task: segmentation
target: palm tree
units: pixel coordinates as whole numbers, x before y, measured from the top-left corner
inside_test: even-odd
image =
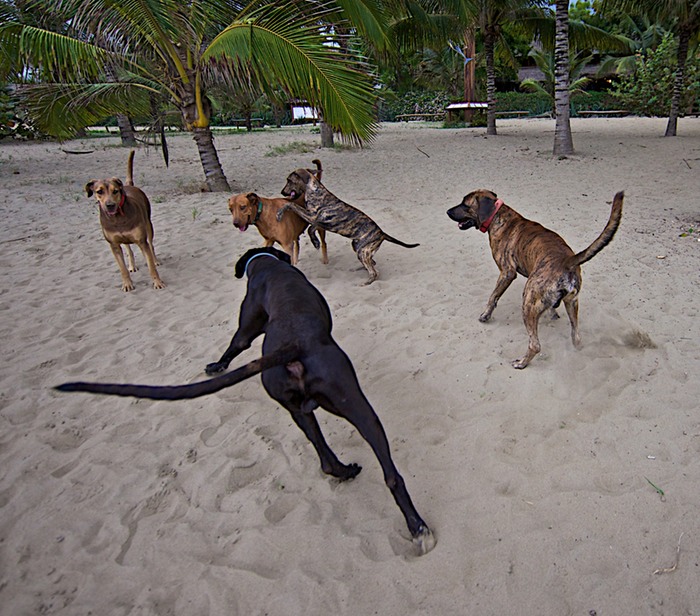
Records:
[[[133,116],[150,115],[152,107],[167,101],[179,111],[184,127],[193,133],[209,190],[230,190],[214,145],[210,124],[211,105],[206,92],[212,84],[226,82],[235,88],[264,89],[281,88],[290,97],[302,98],[321,111],[326,122],[343,137],[356,144],[371,140],[376,132],[373,85],[362,62],[345,54],[333,31],[319,27],[327,13],[323,4],[291,1],[284,4],[254,0],[246,4],[232,0],[152,0],[148,3],[131,0],[61,0],[48,3],[72,16],[68,35],[9,21],[0,22],[0,47],[11,61],[2,63],[6,75],[9,70],[31,82],[25,89],[27,104],[41,128],[59,136],[68,136],[100,118],[121,112]]]
[[[552,100],[552,112],[556,113],[554,106],[555,63],[553,54],[540,50],[533,50],[529,55],[534,59],[537,66],[544,75],[544,84],[530,78],[523,80],[520,85],[522,89],[547,95]],[[569,88],[570,96],[585,93],[584,87],[589,83],[590,79],[581,75],[582,71],[593,58],[592,54],[584,51],[573,54],[570,50],[569,67],[570,65]]]
[[[556,120],[553,152],[554,156],[566,156],[574,153],[574,149],[570,123],[569,86],[569,23],[568,14],[569,0],[556,0],[555,7],[556,12],[555,19],[555,76],[554,91]]]
[[[628,11],[635,14],[646,14],[660,22],[670,21],[674,23],[673,32],[678,36],[677,64],[674,82],[673,94],[665,136],[677,136],[677,125],[683,91],[685,87],[686,67],[690,42],[700,36],[700,0],[603,0],[603,10],[609,10]]]
[[[532,33],[536,32],[541,25],[544,14],[540,9],[545,3],[538,0],[478,0],[477,24],[483,38],[486,69],[487,101],[487,135],[496,135],[496,82],[495,59],[496,49],[499,45],[503,55],[511,64],[515,63],[505,43],[503,36],[503,25],[511,23],[517,24],[523,29],[529,28]]]

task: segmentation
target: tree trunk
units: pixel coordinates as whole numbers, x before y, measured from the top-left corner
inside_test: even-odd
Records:
[[[689,28],[681,27],[679,34],[679,45],[677,53],[677,64],[670,111],[665,136],[676,136],[677,132],[677,124],[685,82],[686,67],[690,34]]]
[[[225,176],[215,148],[213,134],[208,126],[204,128],[193,128],[193,138],[197,145],[208,189],[212,192],[221,192],[230,191],[231,189]]]
[[[322,121],[320,126],[321,132],[321,148],[334,148],[334,138],[333,129],[326,122]]]
[[[569,27],[568,12],[569,0],[556,0],[555,66],[555,103],[556,117],[553,155],[558,156],[566,156],[574,153],[570,121],[569,80],[569,48],[568,33]]]
[[[495,42],[495,34],[492,26],[487,24],[484,34],[484,48],[486,60],[487,92],[487,135],[497,135],[496,122],[496,109],[495,60],[494,52]]]
[[[121,142],[123,146],[132,147],[136,146],[136,140],[134,127],[129,117],[123,114],[117,114],[116,118],[121,138]]]

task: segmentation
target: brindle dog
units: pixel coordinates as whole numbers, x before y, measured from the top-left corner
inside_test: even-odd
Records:
[[[131,150],[128,159],[126,181],[122,182],[119,178],[92,180],[86,184],[85,190],[88,197],[95,196],[99,205],[100,221],[104,237],[109,244],[120,271],[122,280],[122,290],[126,292],[133,290],[134,286],[129,273],[137,270],[130,244],[137,244],[145,257],[155,290],[166,287],[156,270],[157,261],[153,244],[154,233],[151,218],[151,207],[148,198],[142,190],[133,185],[133,160],[135,152]],[[127,269],[121,247],[123,243],[126,247],[129,265]]]
[[[529,337],[528,349],[522,357],[511,362],[514,368],[524,369],[541,349],[538,336],[538,321],[546,310],[556,317],[556,309],[563,301],[570,321],[572,342],[577,349],[581,345],[578,327],[578,296],[581,286],[581,265],[591,259],[612,240],[621,220],[624,192],[615,194],[609,219],[602,233],[584,250],[576,254],[558,234],[533,221],[526,219],[498,198],[495,193],[483,189],[468,193],[460,204],[448,210],[446,214],[464,230],[474,227],[488,234],[493,257],[500,271],[496,287],[490,297],[485,310],[478,319],[482,322],[488,321],[500,298],[519,273],[528,278],[523,293],[522,315]]]
[[[247,251],[236,263],[236,278],[248,277],[247,292],[240,309],[239,325],[228,347],[219,360],[206,366],[206,374],[214,374],[225,370],[233,359],[249,348],[255,339],[263,334],[262,357],[228,373],[203,382],[171,387],[156,387],[126,384],[86,383],[67,383],[56,387],[61,391],[78,391],[155,399],[189,399],[218,391],[259,373],[268,395],[288,410],[293,420],[312,443],[320,459],[322,471],[342,481],[355,478],[362,469],[358,464],[343,464],[326,443],[314,413],[318,407],[347,420],[371,446],[381,466],[385,481],[404,517],[414,543],[422,555],[433,548],[436,539],[415,508],[402,478],[392,459],[388,440],[380,420],[360,388],[352,363],[331,335],[332,317],[326,300],[301,272],[289,264],[289,255],[274,248],[258,248]]]
[[[419,244],[407,244],[387,234],[365,213],[341,200],[333,194],[312,174],[307,169],[297,169],[288,176],[286,184],[281,192],[294,201],[301,196],[305,196],[305,207],[301,207],[294,202],[290,202],[278,212],[277,217],[280,221],[286,210],[291,210],[301,218],[315,227],[336,233],[352,239],[352,246],[358,258],[369,274],[369,280],[364,284],[370,284],[377,279],[378,275],[373,257],[384,240],[409,248],[416,248]]]

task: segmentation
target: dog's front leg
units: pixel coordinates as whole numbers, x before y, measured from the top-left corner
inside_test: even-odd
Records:
[[[116,262],[119,268],[122,280],[122,284],[121,289],[126,292],[133,291],[134,286],[129,274],[124,258],[123,252],[120,244],[114,244],[110,242],[110,247]]]
[[[315,226],[317,217],[312,215],[307,209],[300,207],[291,202],[286,204],[277,211],[276,218],[280,223],[285,213],[288,209],[292,211],[298,216],[310,225]]]
[[[316,227],[310,225],[307,230],[307,234],[312,244],[317,251],[320,247],[320,242],[316,234]]]
[[[219,360],[215,362],[207,364],[205,368],[205,374],[212,375],[221,372],[227,369],[232,360],[251,346],[250,342],[246,343],[242,342],[239,335],[240,329],[234,335],[229,346]]]
[[[517,272],[510,270],[501,270],[496,286],[489,299],[485,310],[479,317],[479,322],[487,322],[490,318],[500,298],[517,276]]]
[[[206,374],[211,375],[225,370],[234,358],[250,347],[255,338],[264,333],[264,328],[267,321],[267,314],[260,307],[259,303],[250,299],[247,294],[241,307],[239,319],[239,327],[233,336],[229,346],[218,361],[207,365],[205,369]]]

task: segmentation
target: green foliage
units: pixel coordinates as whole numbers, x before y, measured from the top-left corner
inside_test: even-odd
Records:
[[[676,54],[677,42],[671,34],[666,34],[661,43],[654,51],[650,49],[637,55],[635,71],[622,75],[609,91],[623,108],[635,114],[647,116],[667,116],[671,105],[676,66]],[[689,56],[686,67],[686,87],[681,103],[681,109],[690,109],[700,99],[700,55],[696,52],[695,56]]]
[[[394,121],[397,115],[417,113],[439,113],[444,112],[445,108],[451,101],[449,95],[445,92],[439,92],[427,90],[411,90],[402,95],[390,98],[386,97],[379,106],[379,117],[380,121]]]
[[[496,95],[496,112],[511,111],[529,111],[531,115],[541,115],[547,113],[551,113],[552,106],[551,99],[547,94],[539,93],[513,92],[498,92]]]
[[[0,139],[9,137],[23,139],[37,139],[44,138],[47,136],[36,129],[27,118],[24,111],[13,94],[12,88],[7,84],[0,82]]]

